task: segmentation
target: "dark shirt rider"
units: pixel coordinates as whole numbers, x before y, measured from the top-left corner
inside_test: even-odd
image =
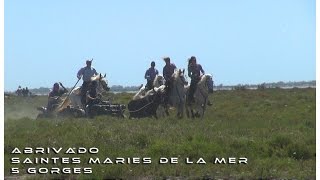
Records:
[[[169,57],[165,57],[163,58],[166,64],[163,69],[163,75],[166,81],[166,82],[171,80],[172,75],[174,72],[176,68],[175,64],[171,63],[170,64],[170,59]]]
[[[48,98],[47,110],[50,111],[52,111],[54,109],[54,105],[58,104],[59,98],[65,93],[69,91],[63,86],[61,82],[58,83],[54,83],[52,91],[49,93]],[[62,88],[60,88],[61,85]],[[60,86],[59,85],[60,83]]]
[[[189,93],[189,102],[194,102],[194,95],[197,85],[198,82],[200,81],[201,73],[204,74],[205,72],[202,67],[201,65],[196,63],[196,58],[197,57],[193,56],[189,59],[188,71],[188,75],[191,79],[191,81]]]
[[[164,60],[166,64],[163,68],[163,74],[165,81],[165,104],[168,104],[169,102],[169,94],[172,88],[172,74],[173,76],[175,69],[176,71],[176,67],[175,64],[171,63],[170,62],[170,58],[168,57],[164,57],[163,60]]]
[[[86,97],[86,105],[91,106],[95,104],[99,103],[100,99],[97,92],[96,87],[97,89],[97,83],[96,81],[92,81],[88,91],[87,90]]]
[[[97,82],[96,81],[92,81],[88,91],[86,93],[86,108],[88,115],[92,116],[92,106],[99,103],[100,102],[100,98],[99,94],[98,94],[96,89],[97,85]]]
[[[151,66],[145,73],[145,79],[147,79],[147,82],[146,89],[148,89],[148,90],[153,88],[153,82],[156,76],[157,75],[159,74],[158,70],[155,67],[155,62],[153,61],[151,62]]]

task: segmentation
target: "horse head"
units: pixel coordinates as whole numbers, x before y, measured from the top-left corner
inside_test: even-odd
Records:
[[[185,70],[183,69],[184,70],[178,69],[180,70],[175,71],[173,75],[175,81],[181,84],[186,85],[188,84],[188,80],[187,82],[185,75],[184,74]]]
[[[213,88],[214,84],[212,75],[210,74],[207,74],[203,75],[203,82],[205,86],[206,88],[207,86],[207,88],[209,92],[209,93],[213,93]]]
[[[154,78],[153,86],[155,87],[159,87],[164,84],[164,77],[161,75],[156,75],[155,80]]]
[[[92,81],[96,81],[98,83],[98,87],[102,87],[103,90],[108,91],[111,89],[108,87],[108,82],[105,77],[106,77],[106,74],[102,75],[100,72],[98,75],[91,78]]]
[[[160,104],[165,104],[165,100],[166,96],[165,93],[161,87],[162,87],[161,85],[160,87],[155,89],[154,87],[153,89],[153,93],[154,91],[155,98],[154,100]]]

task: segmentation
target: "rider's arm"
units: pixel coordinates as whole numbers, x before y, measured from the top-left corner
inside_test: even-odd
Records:
[[[64,93],[68,92],[68,90],[63,86],[61,82],[59,82],[60,86],[64,89],[63,92]]]
[[[166,65],[163,69],[163,75],[166,80],[168,80],[167,74],[166,70],[167,71],[165,67],[166,67]]]
[[[172,64],[174,70],[178,69],[177,68],[175,64]]]
[[[93,69],[94,75],[98,75],[98,74],[95,69],[94,67]]]
[[[147,79],[148,79],[149,74],[149,70],[146,70],[144,78]]]
[[[188,76],[191,77],[192,75],[191,70],[191,66],[188,66]]]
[[[54,95],[51,91],[48,96],[48,101],[51,101],[56,100],[60,97],[54,96]]]
[[[92,100],[97,99],[92,97],[91,98],[89,91],[86,93],[86,97],[90,100]]]
[[[78,71],[77,76],[77,78],[80,79],[84,72],[84,68],[82,68]]]
[[[205,74],[205,72],[202,67],[203,66],[199,65],[201,67],[199,68],[202,74]]]
[[[58,100],[59,98],[59,96],[53,96],[48,98],[49,101]]]

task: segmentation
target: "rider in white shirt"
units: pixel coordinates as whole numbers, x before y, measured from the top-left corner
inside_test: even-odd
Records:
[[[91,81],[91,77],[92,77],[98,74],[95,69],[95,68],[91,66],[92,62],[92,60],[87,60],[86,62],[86,66],[80,69],[77,74],[77,78],[80,79],[82,76],[83,82],[83,83],[81,87],[81,100],[82,104],[85,104],[86,100],[85,95],[89,87],[89,85]]]

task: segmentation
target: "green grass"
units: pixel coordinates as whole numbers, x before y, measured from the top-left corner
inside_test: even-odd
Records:
[[[146,165],[141,164],[107,165],[89,165],[85,163],[74,166],[83,167],[92,167],[94,172],[90,175],[71,175],[49,176],[58,178],[73,179],[134,178],[159,179],[173,177],[197,179],[202,178],[223,178],[250,179],[255,178],[272,179],[315,179],[316,171],[315,167],[316,143],[316,135],[315,131],[316,115],[315,89],[268,89],[264,90],[226,91],[217,91],[210,97],[215,106],[208,107],[204,120],[194,119],[176,119],[173,112],[170,117],[159,119],[146,118],[137,120],[122,119],[106,116],[102,116],[91,119],[44,119],[34,120],[36,113],[35,107],[46,104],[46,97],[38,97],[31,99],[21,99],[14,97],[5,100],[5,175],[10,176],[10,167],[19,167],[23,169],[30,167],[53,167],[53,165],[10,165],[10,158],[17,156],[10,154],[14,147],[22,148],[27,147],[97,147],[101,151],[96,155],[79,155],[83,161],[92,157],[109,158],[124,157],[152,157],[152,164]],[[248,165],[218,165],[210,162],[216,157],[248,157]],[[127,104],[133,94],[121,93],[123,94],[107,94],[115,102]],[[179,157],[179,163],[173,165],[157,163],[160,157]],[[187,156],[194,161],[200,158],[204,158],[208,164],[203,165],[197,164],[188,165],[183,162]],[[30,177],[42,179],[49,177],[44,175]],[[49,157],[56,156],[67,156],[64,154],[55,155],[50,153]],[[30,155],[27,157],[41,157],[38,155]],[[57,167],[68,167],[58,163]],[[26,157],[26,155],[19,155],[19,157]]]

